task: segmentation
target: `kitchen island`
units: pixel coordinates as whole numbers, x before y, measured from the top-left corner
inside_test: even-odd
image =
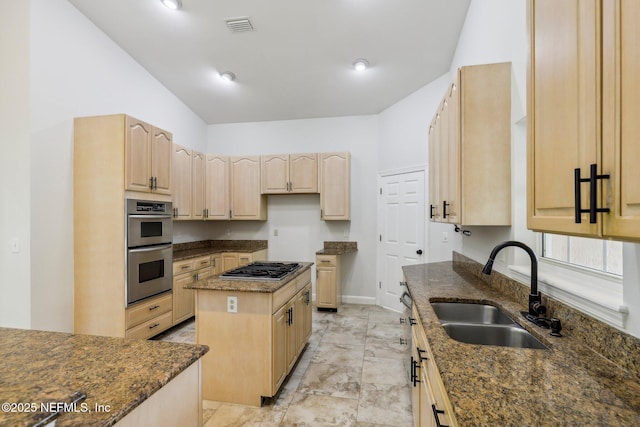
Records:
[[[203,399],[255,406],[261,406],[264,400],[275,395],[304,349],[311,333],[311,263],[300,262],[301,267],[278,280],[232,279],[217,276],[195,282],[185,287],[196,290],[196,343],[209,346],[210,351],[202,360],[202,387]]]
[[[208,350],[206,346],[29,330],[0,328],[0,399],[3,405],[0,415],[0,426],[34,426],[48,418],[55,419],[57,427],[72,426],[150,425],[159,426],[186,425],[201,425],[200,359]],[[76,405],[71,403],[78,397]]]
[[[454,252],[454,261],[402,267],[420,325],[424,330],[436,366],[456,420],[459,426],[511,425],[568,426],[580,425],[621,426],[640,425],[640,340],[617,330],[544,295],[543,302],[548,308],[548,317],[559,317],[563,323],[562,337],[550,336],[549,330],[524,321],[520,313],[527,305],[528,288],[496,272],[489,276],[481,274],[482,265]],[[430,302],[461,302],[490,304],[498,307],[547,346],[546,350],[467,344],[450,338],[440,323]]]

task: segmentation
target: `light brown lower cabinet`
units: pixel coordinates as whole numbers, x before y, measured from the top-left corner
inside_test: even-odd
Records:
[[[421,427],[442,426],[457,427],[458,423],[455,418],[452,407],[443,384],[424,330],[417,311],[414,304],[412,312],[412,316],[415,322],[412,326],[412,351],[410,363],[410,385],[412,389],[412,400],[414,427]]]
[[[213,273],[211,264],[212,260],[210,255],[192,259],[174,262],[173,271],[173,325],[180,323],[194,316],[195,314],[195,295],[193,289],[184,289],[185,286],[198,280],[202,280],[210,277]]]
[[[126,329],[125,338],[147,339],[169,328],[173,325],[172,306],[173,308],[173,297],[172,293],[166,293],[159,296],[148,299],[143,302],[131,306],[125,310],[125,317]]]
[[[211,351],[203,358],[202,377],[203,399],[261,407],[264,398],[275,396],[308,341],[311,331],[311,274],[309,269],[273,293],[197,289],[196,324],[196,339],[198,344],[208,345]],[[229,312],[228,307],[229,298],[236,298],[236,312]]]
[[[316,255],[316,305],[319,310],[325,310],[336,311],[341,303],[341,284],[340,257],[336,255]]]
[[[220,260],[221,266],[217,274],[245,265],[249,264],[256,261],[263,261],[267,259],[267,249],[251,252],[223,252],[220,256]]]

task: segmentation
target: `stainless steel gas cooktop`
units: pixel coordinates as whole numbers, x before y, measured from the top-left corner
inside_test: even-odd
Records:
[[[254,263],[224,272],[220,277],[227,279],[263,280],[280,280],[289,274],[301,267],[299,263],[265,262],[254,262]]]

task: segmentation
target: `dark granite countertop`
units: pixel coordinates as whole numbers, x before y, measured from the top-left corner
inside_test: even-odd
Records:
[[[299,262],[302,267],[280,280],[269,281],[238,279],[229,279],[217,276],[194,282],[184,287],[190,289],[205,290],[232,291],[247,292],[273,293],[308,270],[314,264],[307,262]]]
[[[72,402],[71,396],[76,390],[87,394],[84,402],[92,413],[81,412],[81,405],[77,404],[78,412],[62,412],[56,422],[56,427],[73,426],[111,426],[123,417],[205,354],[208,350],[208,346],[181,344],[156,341],[138,340],[19,329],[0,328],[0,398],[1,402],[36,403],[37,412],[12,412],[0,411],[0,426],[31,426],[50,415],[40,411],[40,404],[51,402]],[[109,411],[99,412],[93,411],[96,405],[108,405]]]
[[[316,252],[316,255],[341,255],[358,251],[357,242],[328,241],[324,241],[324,248]]]
[[[527,305],[516,298],[507,297],[504,291],[505,277],[494,271],[496,284],[484,283],[479,275],[480,265],[473,265],[469,271],[469,262],[443,262],[402,267],[409,289],[417,309],[436,363],[460,426],[573,426],[577,425],[618,426],[640,425],[640,383],[637,371],[621,367],[634,365],[638,355],[638,340],[592,319],[575,324],[576,315],[569,315],[562,303],[546,300],[552,315],[567,323],[561,338],[551,337],[548,330],[524,321],[519,313]],[[549,347],[548,351],[467,344],[451,339],[440,324],[431,306],[431,301],[480,302],[497,306]],[[598,345],[586,343],[580,337],[579,329],[586,329],[593,342],[605,341],[610,346],[626,348],[617,359],[612,361],[593,349]]]
[[[268,240],[210,240],[203,241],[173,244],[173,261],[181,261],[187,259],[219,253],[228,252],[253,252],[266,249],[268,248]]]

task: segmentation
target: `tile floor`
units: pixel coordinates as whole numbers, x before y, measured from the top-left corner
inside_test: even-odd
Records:
[[[273,401],[259,408],[209,401],[203,401],[203,423],[205,427],[290,426],[353,426],[358,427],[391,426],[405,427],[412,425],[410,390],[406,373],[405,346],[398,344],[402,331],[399,321],[399,314],[376,306],[348,304],[341,306],[338,313],[313,311],[313,332],[308,345],[297,364]],[[155,338],[167,341],[194,343],[195,339],[195,321],[191,320],[179,325]]]

